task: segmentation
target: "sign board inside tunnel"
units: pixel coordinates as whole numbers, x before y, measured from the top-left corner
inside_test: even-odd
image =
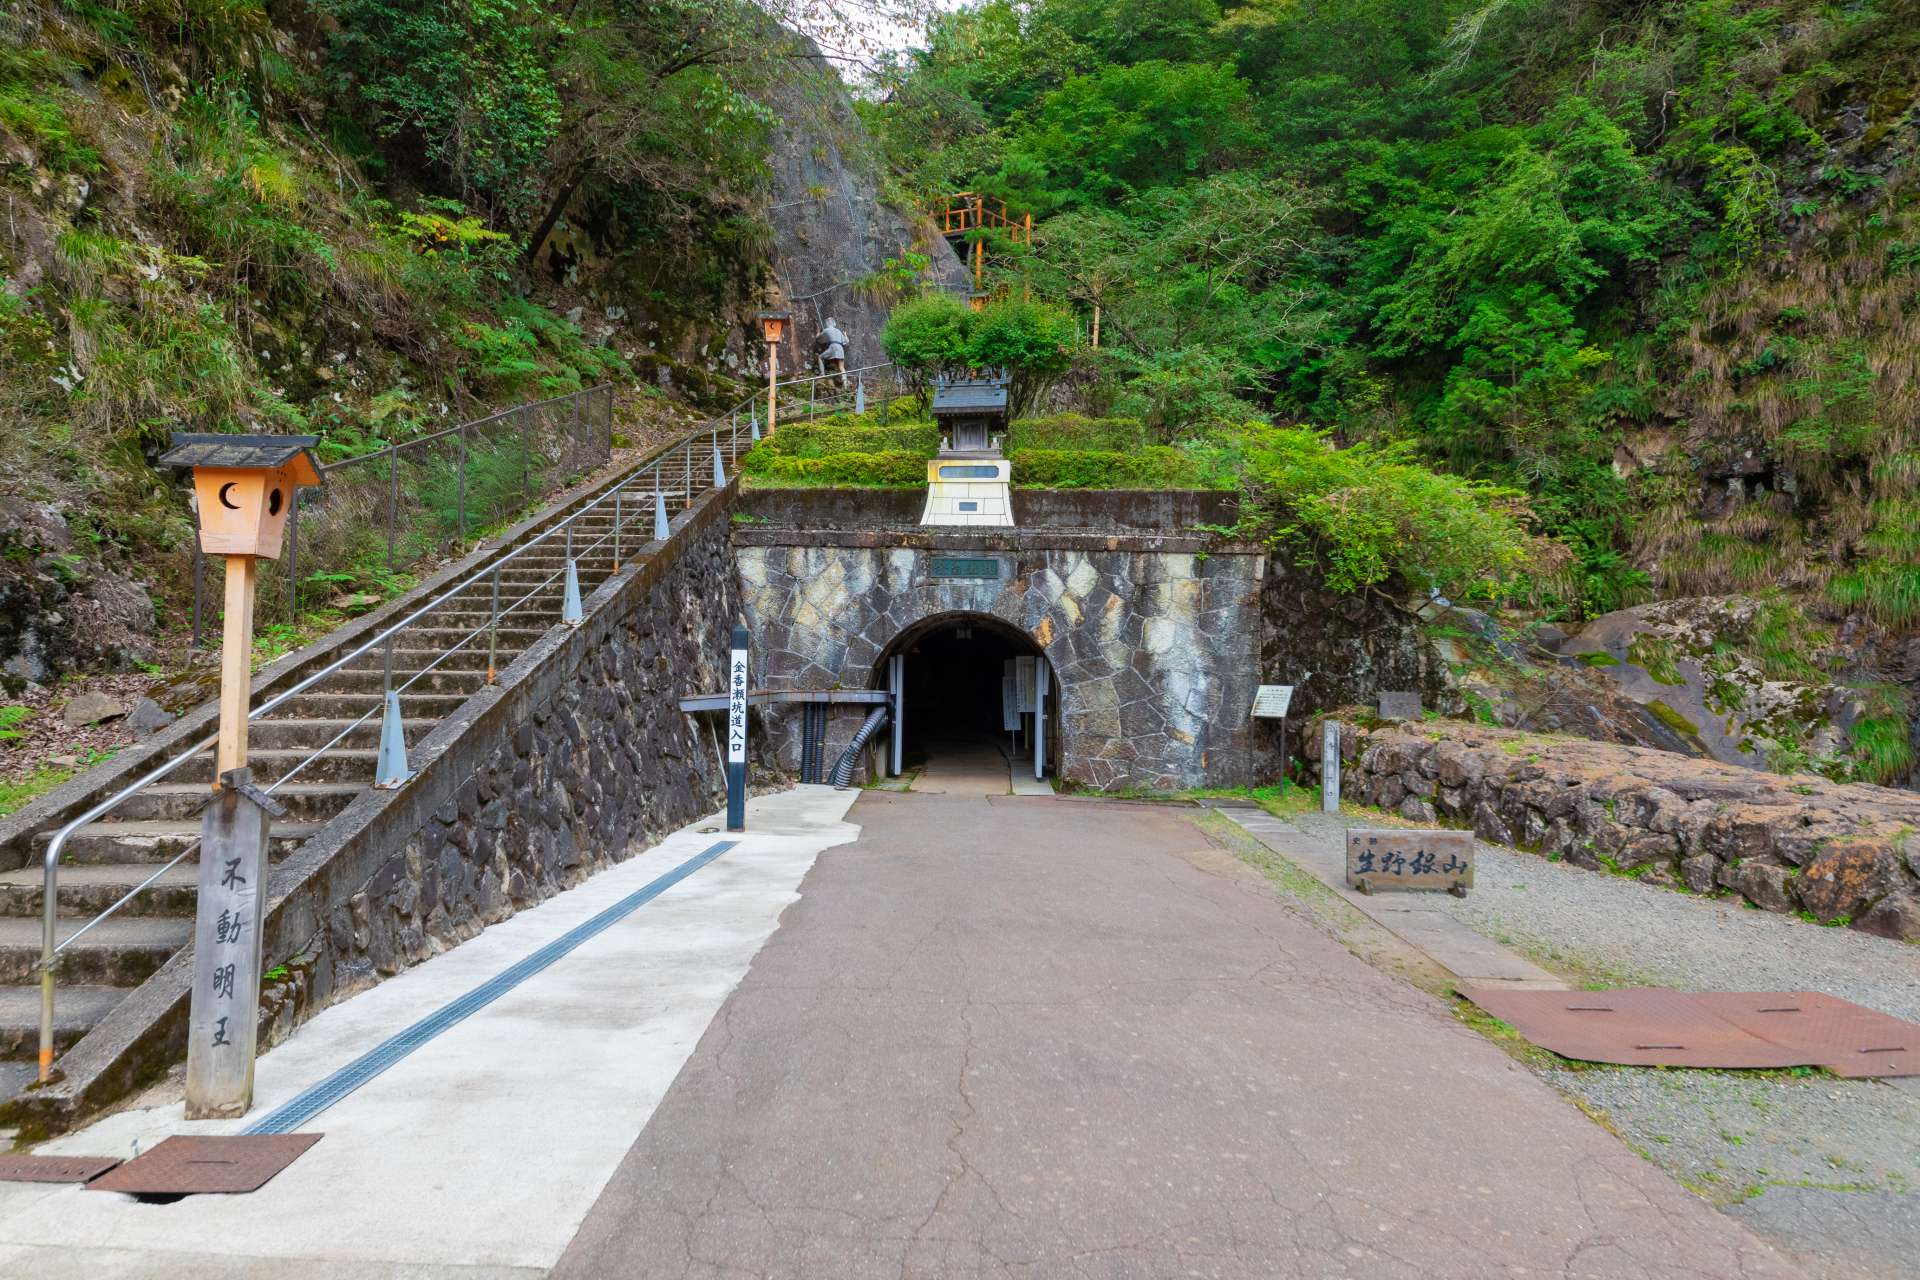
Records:
[[[1446,891],[1460,897],[1472,886],[1473,834],[1467,831],[1353,828],[1347,832],[1347,884],[1365,893],[1391,889]]]

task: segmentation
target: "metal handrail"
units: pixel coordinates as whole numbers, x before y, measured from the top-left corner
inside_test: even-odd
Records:
[[[601,422],[606,430],[590,443],[602,461],[611,451],[612,383],[602,383],[574,392],[508,406],[481,417],[408,439],[394,441],[364,453],[318,465],[324,476],[385,461],[390,471],[387,508],[387,569],[396,569],[397,470],[402,457],[421,456],[436,442],[456,436],[461,444],[458,467],[458,532],[432,551],[465,539],[468,526],[466,499],[467,438],[505,420],[521,420],[520,435],[523,451],[533,448],[525,420],[553,406],[573,404],[575,423]],[[287,521],[285,573],[288,609],[297,614],[301,591],[299,574],[303,505],[297,492]],[[193,549],[193,647],[200,647],[205,556],[196,540]],[[574,445],[582,442],[576,431],[569,429],[568,438]],[[604,421],[598,405],[605,399]],[[541,496],[551,491],[543,482]],[[530,489],[523,496],[529,502],[533,496]]]
[[[652,476],[651,492],[664,497],[662,465],[677,453],[684,454],[685,491],[689,506],[695,493],[693,450],[697,441],[710,440],[717,451],[722,434],[727,436],[729,460],[736,466],[741,455],[739,411],[758,405],[761,393],[756,392],[662,448],[647,462],[561,520],[507,552],[318,671],[249,711],[249,723],[301,694],[375,648],[391,644],[396,634],[475,586],[492,579],[492,604],[488,622],[464,635],[394,690],[391,686],[391,652],[385,693],[400,693],[486,632],[495,645],[500,620],[547,588],[573,565],[573,524],[611,499],[615,504],[615,527],[585,548],[589,553],[612,537],[615,541],[615,573],[623,524],[620,499],[638,481]],[[42,997],[38,1078],[47,1080],[52,1065],[56,967],[58,955],[199,849],[197,838],[126,894],[56,945],[58,862],[68,840],[79,827],[95,821],[217,743],[218,733],[205,737],[67,822],[50,841],[43,862],[43,936],[40,962]],[[550,573],[502,611],[499,604],[500,569],[558,536],[565,537],[567,566]],[[265,788],[270,793],[285,784],[373,716],[371,708]],[[863,387],[865,376],[892,367],[881,363],[850,371],[775,381],[775,391],[828,379],[853,379]],[[495,678],[490,647],[488,684]],[[819,412],[817,400],[809,400],[809,414]]]

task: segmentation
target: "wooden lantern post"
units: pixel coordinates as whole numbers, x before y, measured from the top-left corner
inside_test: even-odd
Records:
[[[186,1114],[189,1120],[243,1116],[251,1105],[261,973],[261,942],[271,820],[284,810],[251,783],[247,762],[248,696],[257,559],[278,559],[296,488],[321,482],[311,451],[317,437],[176,433],[162,464],[193,468],[201,551],[226,558],[219,722],[213,800],[203,813],[189,1030]]]
[[[760,312],[759,318],[762,328],[762,336],[767,345],[768,388],[767,395],[768,408],[767,431],[770,435],[776,426],[776,395],[779,346],[791,317],[789,312],[776,310]]]

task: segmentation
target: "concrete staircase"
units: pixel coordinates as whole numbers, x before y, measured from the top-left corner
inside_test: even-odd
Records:
[[[279,864],[374,782],[388,656],[384,648],[371,650],[251,724],[249,761],[256,783],[269,784],[289,812],[274,825],[270,856]],[[58,937],[65,939],[196,840],[215,769],[210,748],[97,821],[78,827],[64,848],[57,889]],[[199,866],[190,856],[60,955],[56,1009],[56,1053],[63,1054],[190,940]],[[391,644],[392,686],[400,690],[404,733],[410,748],[490,680],[486,629],[494,599],[490,579],[458,593],[396,634]],[[38,1049],[40,1003],[37,966],[42,939],[43,856],[58,827],[38,831],[26,866],[0,873],[0,1102],[31,1080]],[[557,535],[500,570],[496,672],[504,668],[562,619],[565,561],[564,540]],[[612,540],[589,553],[586,548],[614,529],[612,502],[578,519],[572,529],[582,596],[586,597],[615,571]],[[713,483],[710,445],[687,458],[675,448],[662,455],[662,485],[671,514]],[[631,490],[623,501],[623,558],[630,562],[653,535],[652,482],[641,501]],[[640,466],[555,509],[555,515],[586,505]],[[503,545],[486,558],[490,564],[513,549]]]

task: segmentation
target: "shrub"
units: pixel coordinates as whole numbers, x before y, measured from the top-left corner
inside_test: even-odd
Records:
[[[1185,448],[1170,446],[1153,446],[1126,451],[1089,449],[1017,449],[1009,451],[1014,483],[1022,487],[1074,489],[1180,489],[1229,487],[1230,480],[1213,472]]]
[[[1429,470],[1414,460],[1405,445],[1335,447],[1322,432],[1250,423],[1239,432],[1250,490],[1246,531],[1295,550],[1322,568],[1330,590],[1346,593],[1381,584],[1396,576],[1415,588],[1434,588],[1456,597],[1497,596],[1524,568],[1539,572],[1556,558],[1526,527],[1530,514],[1520,492]]]
[[[776,454],[793,458],[816,458],[834,454],[855,453],[908,452],[923,458],[931,458],[937,453],[939,442],[937,429],[930,421],[877,424],[865,419],[837,417],[813,422],[800,422],[783,425],[762,443]]]
[[[1150,443],[1144,423],[1132,418],[1090,418],[1079,414],[1066,413],[1013,422],[1008,432],[1007,447],[1011,450],[1039,449],[1044,450],[1092,450],[1125,451],[1146,447]]]
[[[915,487],[925,483],[927,456],[903,450],[839,453],[821,457],[795,457],[777,453],[764,441],[745,454],[741,463],[742,473],[756,482],[773,487]]]
[[[1010,403],[1013,416],[1021,416],[1069,366],[1077,333],[1073,319],[1061,310],[1037,303],[1014,300],[995,302],[977,313],[947,295],[931,295],[902,304],[893,311],[882,334],[883,349],[909,384],[924,395],[937,376],[975,370],[1004,370],[1011,375]]]

